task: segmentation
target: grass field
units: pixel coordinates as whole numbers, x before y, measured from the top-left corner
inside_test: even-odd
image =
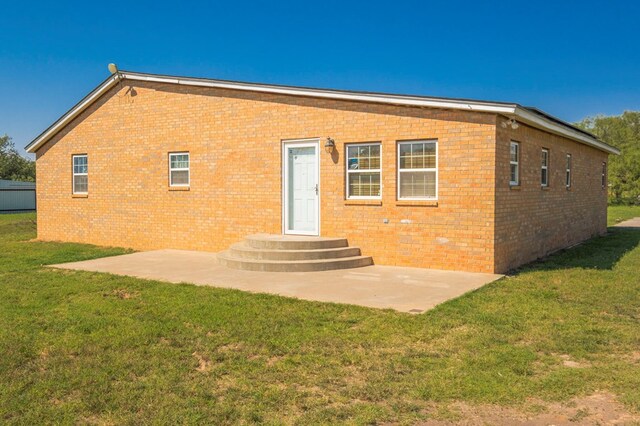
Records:
[[[640,230],[611,229],[611,234],[561,253],[421,315],[296,300],[223,289],[170,284],[96,273],[53,270],[42,265],[120,254],[125,250],[64,243],[31,242],[35,235],[35,215],[0,215],[0,422],[27,424],[56,423],[134,424],[147,423],[357,423],[391,422],[410,423],[428,420],[460,420],[462,415],[455,404],[462,402],[472,407],[506,407],[526,413],[543,412],[552,404],[601,392],[613,394],[630,414],[640,412]],[[628,211],[616,207],[613,221],[626,216]],[[577,421],[589,415],[577,413]]]
[[[636,217],[640,217],[640,206],[610,206],[608,209],[608,222],[609,226],[614,225],[620,222]]]

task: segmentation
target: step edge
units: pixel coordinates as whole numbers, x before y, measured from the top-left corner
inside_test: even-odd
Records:
[[[355,246],[349,246],[333,247],[317,249],[286,249],[264,248],[260,248],[247,245],[243,242],[232,244],[229,249],[235,249],[247,251],[266,252],[290,253],[297,252],[307,252],[312,253],[316,252],[318,253],[322,252],[339,251],[344,251],[348,250],[359,249],[359,247]]]
[[[259,264],[317,264],[339,262],[345,262],[359,260],[369,259],[373,262],[372,256],[355,256],[339,258],[318,259],[302,260],[281,260],[259,259],[253,259],[241,258],[234,256],[228,256],[218,253],[218,258],[222,257],[225,260]]]

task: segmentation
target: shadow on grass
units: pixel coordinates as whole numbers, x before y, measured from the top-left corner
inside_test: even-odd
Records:
[[[28,230],[29,231],[33,231],[36,225],[36,219],[26,219],[19,222],[13,222],[4,224],[0,224],[0,235],[4,236],[16,233],[18,231]]]
[[[577,246],[559,251],[539,260],[517,269],[515,273],[535,270],[551,270],[577,268],[612,270],[625,255],[640,245],[640,228],[614,227],[609,227],[607,235],[590,239]]]

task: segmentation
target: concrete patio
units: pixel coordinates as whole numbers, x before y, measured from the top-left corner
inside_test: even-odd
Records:
[[[377,308],[389,308],[404,312],[418,313],[426,311],[441,303],[478,288],[501,277],[501,275],[373,265],[359,268],[316,272],[261,272],[234,270],[221,265],[217,262],[216,253],[176,250],[157,250],[50,266],[55,268],[101,272],[176,283],[185,283],[235,289],[258,293],[267,293],[313,301],[342,303]]]

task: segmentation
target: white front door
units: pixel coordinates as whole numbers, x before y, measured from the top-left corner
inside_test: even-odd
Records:
[[[319,235],[319,186],[318,141],[293,141],[284,143],[283,161],[284,171],[283,175],[284,181],[284,195],[283,199],[284,219],[284,234]]]

